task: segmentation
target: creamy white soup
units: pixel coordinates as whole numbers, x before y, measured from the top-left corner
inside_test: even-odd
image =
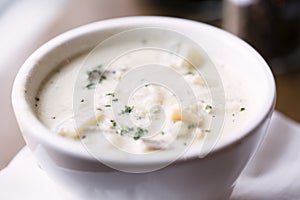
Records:
[[[218,105],[214,105],[212,99],[212,92],[214,92],[214,85],[207,85],[206,78],[201,73],[201,64],[208,58],[196,50],[175,42],[167,42],[166,46],[181,54],[186,60],[175,56],[172,52],[148,48],[138,50],[127,53],[108,63],[107,58],[114,53],[118,45],[113,45],[93,51],[94,56],[87,61],[87,53],[68,59],[51,74],[45,81],[36,97],[36,111],[41,121],[54,133],[73,140],[84,141],[88,144],[101,146],[106,148],[102,141],[105,140],[122,150],[132,153],[145,153],[158,150],[163,151],[169,151],[179,145],[183,146],[187,145],[186,138],[190,138],[193,133],[192,147],[196,150],[208,135],[212,133],[213,120],[219,116],[224,111],[224,122],[220,127],[220,143],[227,136],[247,123],[247,119],[251,114],[251,93],[248,89],[252,83],[242,80],[235,71],[236,67],[227,65],[213,56],[209,55],[221,79],[217,84],[221,84],[224,89],[225,95],[224,110],[220,109]],[[140,84],[134,91],[128,91],[127,83],[119,86],[120,81],[133,70],[146,65],[148,67],[157,66],[157,63],[162,66],[174,71],[188,84],[196,101],[188,105],[182,105],[179,100],[178,95],[171,89],[147,80],[147,77],[158,76],[154,73],[142,77],[136,76]],[[120,96],[129,93],[129,98],[124,102],[120,102]],[[195,68],[187,60],[193,60],[199,63],[199,69]],[[130,119],[130,123],[123,123],[122,118]],[[121,109],[114,109],[114,105],[122,105]],[[159,124],[155,129],[150,126],[154,123]],[[130,47],[130,43],[125,43],[121,45]],[[146,41],[139,41],[142,47]],[[85,111],[92,107],[93,112]],[[187,90],[183,86],[180,90]],[[117,92],[116,87],[120,88]]]

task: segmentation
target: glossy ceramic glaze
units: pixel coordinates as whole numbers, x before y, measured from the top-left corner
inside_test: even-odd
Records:
[[[52,40],[44,45],[28,58],[17,75],[13,90],[12,98],[14,110],[21,130],[28,145],[36,157],[39,164],[60,187],[79,200],[87,199],[91,200],[98,199],[141,199],[145,200],[160,199],[171,199],[175,200],[188,199],[201,199],[206,200],[225,199],[229,197],[234,186],[235,181],[261,142],[267,129],[274,106],[275,98],[275,84],[268,66],[257,52],[244,42],[232,35],[216,28],[200,23],[181,19],[161,17],[128,17],[103,21],[84,26],[66,33]],[[209,154],[203,158],[194,157],[186,160],[179,160],[164,168],[153,172],[136,174],[122,172],[109,168],[93,158],[80,144],[52,133],[39,121],[34,111],[35,97],[41,83],[49,73],[63,61],[80,53],[92,48],[100,42],[115,33],[132,28],[138,28],[143,26],[168,28],[181,32],[196,40],[201,40],[201,45],[208,53],[214,51],[216,55],[233,65],[247,61],[253,63],[253,68],[262,71],[258,76],[263,77],[262,88],[265,88],[266,98],[261,99],[260,115],[248,125],[217,147]]]

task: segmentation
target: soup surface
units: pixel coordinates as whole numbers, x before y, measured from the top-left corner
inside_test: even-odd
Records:
[[[251,95],[250,91],[251,83],[243,80],[236,72],[238,66],[229,66],[210,54],[211,65],[207,65],[210,59],[200,51],[185,46],[179,42],[165,42],[166,50],[146,47],[146,41],[142,40],[137,42],[142,48],[119,55],[115,55],[114,60],[109,60],[117,51],[119,45],[112,45],[97,49],[90,54],[86,53],[67,60],[52,73],[45,81],[36,97],[36,110],[40,120],[55,134],[72,139],[81,141],[90,146],[108,150],[112,146],[129,153],[142,154],[159,150],[167,152],[177,147],[189,146],[196,151],[200,148],[206,138],[212,134],[217,135],[217,140],[221,142],[228,135],[243,126],[251,115]],[[214,93],[224,92],[224,102],[214,101]],[[217,73],[208,75],[202,72],[202,68],[215,67]],[[125,42],[122,46],[130,49],[133,44]],[[214,123],[215,118],[220,120]],[[210,79],[216,79],[210,83]],[[214,129],[214,125],[220,128]]]

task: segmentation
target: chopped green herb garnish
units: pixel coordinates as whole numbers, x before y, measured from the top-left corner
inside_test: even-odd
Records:
[[[110,122],[111,122],[113,127],[116,127],[117,123],[113,120],[110,120]]]
[[[161,131],[161,135],[165,135],[165,132],[163,131]]]
[[[244,111],[245,109],[245,107],[241,107],[243,108],[240,108],[240,112]]]
[[[208,133],[212,131],[210,130],[206,129],[208,130],[204,130],[204,132]]]
[[[206,105],[205,109],[207,110],[211,110],[212,108],[212,106],[210,105]]]
[[[211,105],[210,105],[206,105],[205,109],[204,110],[209,113],[210,111],[211,113],[212,107]]]
[[[81,99],[81,102],[84,102],[84,99]]]
[[[106,96],[110,96],[114,97],[116,95],[113,93],[107,93]]]
[[[105,107],[111,107],[111,105],[105,105]]]
[[[133,134],[133,139],[136,140],[140,139],[141,137],[147,133],[149,132],[147,131],[149,130],[138,127],[135,129],[134,127],[130,127],[121,125],[122,126],[117,126],[117,124],[114,120],[110,120],[111,124],[112,122],[112,127],[116,128],[116,134],[118,134],[122,136],[126,134],[131,134],[129,133]]]
[[[89,84],[88,84],[85,86],[89,89],[92,89],[97,83],[101,83],[104,80],[108,78],[105,76],[105,72],[102,72],[99,68],[103,67],[101,66],[103,65],[100,65],[96,67],[97,68],[90,71],[87,71],[88,78]]]
[[[129,106],[125,105],[125,109],[121,111],[121,114],[129,113],[127,114],[131,113],[134,108],[134,106]]]
[[[195,75],[195,73],[191,71],[190,71],[186,73],[184,74],[186,75]]]
[[[148,131],[147,129],[143,129],[139,127],[138,127],[136,132],[135,133],[134,137],[133,138],[134,140],[138,140],[139,139],[144,135],[149,132]]]
[[[86,85],[86,88],[90,89],[94,89],[96,85],[95,83],[89,83],[90,84]]]
[[[101,83],[102,81],[107,79],[107,77],[103,75],[101,76],[100,77],[98,83]]]
[[[116,133],[121,135],[122,136],[125,134],[129,133],[135,130],[133,129],[135,128],[124,126],[119,127],[116,131]]]
[[[113,93],[107,93],[106,96],[110,96],[115,97],[115,94]],[[113,98],[112,101],[116,102],[117,100],[118,102],[118,98]]]
[[[102,73],[103,72],[98,69],[93,69],[95,70],[89,71],[88,72],[87,71],[88,79],[91,83],[93,83],[99,80],[100,77]]]
[[[97,110],[102,111],[102,109],[100,108],[96,108]]]

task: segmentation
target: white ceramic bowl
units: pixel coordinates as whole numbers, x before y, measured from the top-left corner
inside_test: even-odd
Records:
[[[57,184],[74,195],[77,199],[141,199],[145,200],[156,199],[205,199],[227,199],[231,194],[235,181],[262,141],[274,108],[275,96],[275,85],[273,77],[267,64],[257,52],[243,41],[224,31],[202,23],[181,19],[162,17],[127,17],[102,21],[94,23],[72,30],[57,37],[44,45],[29,57],[20,70],[15,81],[12,96],[13,107],[20,127],[27,144],[37,159],[40,165]],[[186,160],[179,160],[160,170],[147,173],[134,174],[121,172],[110,168],[100,163],[89,155],[80,144],[52,133],[38,119],[35,112],[35,97],[41,83],[54,68],[65,59],[91,48],[111,35],[130,28],[145,27],[159,27],[172,29],[188,36],[200,44],[208,54],[212,53],[225,63],[234,66],[239,66],[244,70],[245,77],[249,74],[255,74],[253,81],[257,82],[252,87],[257,87],[259,102],[257,106],[257,116],[246,125],[225,141],[204,158],[193,157]]]

